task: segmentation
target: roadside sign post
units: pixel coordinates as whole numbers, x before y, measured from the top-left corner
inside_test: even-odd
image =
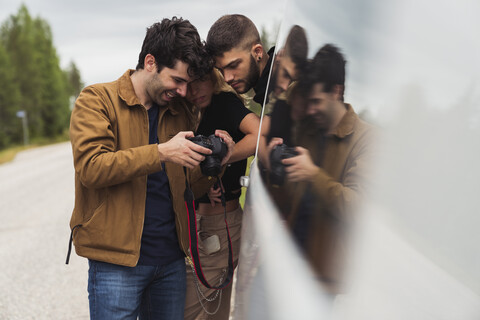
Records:
[[[24,110],[19,110],[21,111],[17,111],[16,115],[17,117],[22,119],[23,132],[24,144],[26,147],[29,143],[28,126],[27,116],[27,112]]]

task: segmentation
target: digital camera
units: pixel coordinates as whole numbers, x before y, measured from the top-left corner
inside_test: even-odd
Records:
[[[208,155],[205,155],[205,160],[200,163],[201,171],[203,175],[208,176],[217,176],[221,171],[221,162],[228,152],[228,147],[222,139],[213,134],[207,137],[202,135],[198,135],[188,139],[196,144],[209,149],[212,150],[212,154]]]
[[[270,154],[270,183],[274,185],[279,186],[283,185],[285,178],[286,174],[285,167],[286,167],[282,162],[283,159],[291,158],[297,156],[298,152],[293,147],[289,147],[285,144],[275,145]]]

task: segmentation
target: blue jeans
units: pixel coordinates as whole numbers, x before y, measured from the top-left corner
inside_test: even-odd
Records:
[[[97,261],[89,260],[89,271],[88,287],[90,311],[90,319],[95,320],[138,319],[160,319],[183,320],[184,314],[186,283],[185,260],[181,259],[165,266],[147,266],[139,265],[135,267],[126,267]]]

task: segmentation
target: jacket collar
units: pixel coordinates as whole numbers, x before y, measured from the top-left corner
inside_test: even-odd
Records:
[[[262,105],[264,105],[263,104],[267,89],[267,85],[268,79],[270,75],[270,71],[272,63],[274,57],[275,47],[271,47],[268,52],[269,58],[265,67],[260,77],[255,85],[253,89],[254,89],[255,95],[253,99],[256,102]],[[270,87],[273,88],[273,86]]]
[[[135,93],[131,79],[131,76],[135,70],[129,68],[118,80],[118,93],[121,99],[130,107],[140,105],[142,105],[139,100]],[[173,114],[171,115],[175,115],[179,112],[174,108],[174,104],[170,103],[168,105],[168,110]]]
[[[341,139],[353,133],[355,129],[355,125],[357,121],[358,117],[357,115],[350,104],[345,103],[346,109],[347,107],[347,111],[345,114],[342,118],[340,122],[335,129],[333,133],[334,136],[336,136]]]

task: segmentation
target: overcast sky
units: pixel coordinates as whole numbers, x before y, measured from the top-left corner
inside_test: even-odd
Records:
[[[299,24],[307,30],[311,57],[326,42],[334,43],[342,49],[347,59],[347,77],[346,98],[356,106],[358,110],[368,109],[376,116],[389,117],[395,108],[392,99],[397,99],[402,86],[420,86],[430,103],[439,108],[448,108],[462,95],[471,90],[466,88],[466,81],[476,91],[479,72],[479,40],[475,41],[479,24],[476,22],[480,6],[477,0],[462,0],[456,3],[441,0],[433,7],[429,0],[390,1],[385,3],[369,0],[358,1],[348,0],[329,1],[325,0],[280,1],[270,0],[258,1],[248,0],[236,1],[210,0],[206,1],[188,0],[162,0],[117,1],[95,0],[74,1],[66,0],[23,0],[32,16],[40,16],[48,21],[52,29],[55,44],[63,68],[73,59],[80,70],[85,84],[116,80],[126,69],[135,67],[147,26],[166,17],[179,16],[190,20],[198,29],[201,37],[205,38],[211,25],[223,14],[240,13],[250,17],[259,29],[263,26],[272,32],[275,25],[283,21],[280,37],[284,37],[292,24]],[[17,13],[22,0],[0,0],[0,22],[5,21],[9,15]]]
[[[72,59],[80,69],[84,83],[89,84],[115,80],[128,68],[135,67],[145,34],[146,27],[164,18],[170,18],[176,15],[190,20],[197,28],[201,37],[205,38],[211,25],[222,15],[232,13],[241,13],[252,19],[259,29],[263,26],[272,31],[276,21],[281,21],[286,0],[251,1],[253,0],[231,1],[210,0],[206,1],[184,0],[147,0],[133,1],[119,0],[115,1],[93,0],[76,1],[64,0],[0,0],[0,21],[4,22],[11,14],[16,14],[21,4],[25,3],[31,15],[35,17],[39,16],[47,20],[52,29],[55,45],[63,67],[67,66]]]

